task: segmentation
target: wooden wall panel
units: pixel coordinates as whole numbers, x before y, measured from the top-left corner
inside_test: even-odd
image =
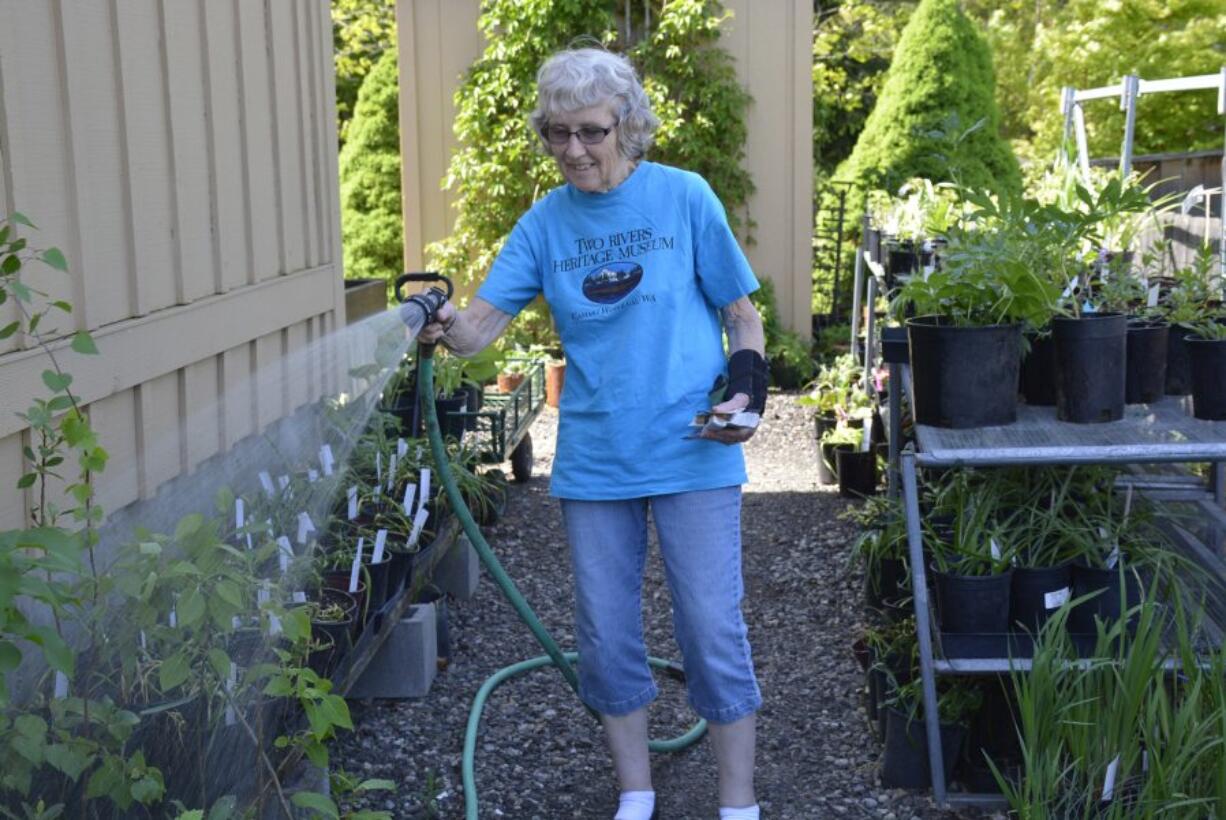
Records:
[[[299,150],[299,171],[304,193],[298,207],[303,221],[304,243],[304,264],[309,267],[318,264],[321,255],[319,244],[321,233],[318,220],[321,210],[318,195],[320,184],[317,131],[319,118],[316,109],[316,95],[313,89],[311,65],[316,58],[313,36],[314,23],[312,19],[309,0],[296,0],[293,16],[296,28],[295,45],[295,101]]]
[[[261,4],[240,0],[234,0],[239,15],[240,63],[244,104],[242,114],[246,145],[247,183],[246,215],[249,227],[248,235],[251,244],[250,283],[277,276],[280,271],[280,231],[277,207],[269,71],[266,43],[266,20]]]
[[[136,392],[130,389],[119,392],[95,402],[88,407],[92,426],[109,455],[107,467],[97,480],[97,501],[108,514],[140,497],[138,434],[136,423],[137,416]]]
[[[200,361],[183,369],[183,426],[185,435],[186,469],[192,471],[203,461],[221,450],[221,409],[218,382],[218,358],[212,357]]]
[[[116,21],[128,173],[128,206],[131,210],[131,239],[134,257],[132,270],[135,293],[134,313],[139,316],[177,303],[178,253],[172,148],[170,138],[167,81],[161,69],[165,57],[158,0],[125,0],[116,4]]]
[[[17,478],[24,473],[24,459],[22,453],[23,433],[16,433],[0,439],[0,474],[8,484],[0,494],[0,530],[20,528],[26,524],[26,492],[14,489]]]
[[[274,146],[278,179],[279,210],[283,240],[282,273],[298,270],[305,266],[305,234],[302,204],[305,195],[302,176],[302,141],[299,132],[296,44],[296,30],[293,0],[268,0],[266,6],[269,13],[268,52],[271,67],[271,92],[273,96]]]
[[[253,367],[256,396],[257,419],[256,430],[262,431],[275,421],[287,414],[289,409],[286,404],[286,390],[283,330],[259,337],[255,342],[255,354]]]
[[[286,392],[288,399],[288,412],[293,412],[312,399],[310,358],[311,352],[309,348],[307,322],[299,322],[285,329],[285,368]]]
[[[223,424],[224,434],[223,446],[228,448],[244,437],[255,431],[255,404],[252,375],[253,343],[245,343],[224,352],[221,356]]]
[[[152,379],[141,385],[137,391],[138,403],[137,417],[139,421],[140,482],[142,499],[152,497],[160,486],[184,471],[184,449],[180,383],[180,373],[176,371]]]
[[[214,244],[219,266],[219,291],[226,291],[247,284],[247,228],[244,208],[237,206],[244,201],[243,148],[241,125],[242,101],[239,91],[238,61],[234,9],[228,2],[203,2],[205,45],[205,77],[210,127],[211,200],[215,225]]]
[[[203,66],[203,45],[201,37],[199,0],[182,0],[163,3],[169,92],[181,262],[180,303],[188,303],[218,291],[216,260],[214,251],[208,152],[208,126]]]
[[[83,278],[91,326],[102,326],[125,318],[133,314],[132,241],[127,203],[129,198],[124,135],[119,116],[122,99],[118,78],[113,19],[109,3],[64,3],[61,19],[67,90],[67,103],[71,119],[71,150],[73,155],[80,236],[80,254],[74,267],[75,276]]]

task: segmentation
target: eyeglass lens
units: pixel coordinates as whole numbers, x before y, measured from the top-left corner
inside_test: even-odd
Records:
[[[554,145],[564,145],[568,143],[572,134],[577,135],[582,144],[593,145],[602,142],[614,126],[603,128],[595,126],[584,126],[574,131],[560,126],[550,126],[544,130],[547,141]]]

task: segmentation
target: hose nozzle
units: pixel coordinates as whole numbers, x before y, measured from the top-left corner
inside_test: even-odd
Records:
[[[405,273],[397,278],[395,284],[396,297],[402,304],[399,313],[401,320],[408,326],[413,327],[415,317],[420,316],[421,322],[420,327],[430,323],[439,309],[453,294],[453,286],[449,279],[437,273],[429,272],[425,273]],[[424,291],[405,296],[402,291],[403,285],[409,282],[441,282],[446,286],[445,291],[437,286]]]

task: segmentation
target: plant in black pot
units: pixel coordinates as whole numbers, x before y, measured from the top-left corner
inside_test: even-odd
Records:
[[[1192,385],[1190,352],[1186,339],[1189,335],[1196,335],[1200,324],[1214,316],[1220,306],[1221,290],[1215,284],[1219,261],[1210,246],[1202,247],[1189,265],[1175,270],[1169,284],[1159,301],[1159,312],[1171,326],[1168,342],[1166,380],[1166,394],[1171,395],[1185,395],[1191,392]]]
[[[820,444],[823,449],[829,447],[835,457],[835,468],[840,494],[849,497],[863,497],[875,494],[877,485],[877,456],[871,447],[871,442],[866,428],[871,419],[866,411],[854,411],[861,417],[841,418],[834,428],[824,434]]]
[[[907,320],[916,424],[962,428],[1010,424],[1015,422],[1023,324],[1039,327],[1046,323],[1059,288],[1034,272],[1032,238],[1025,229],[1025,203],[1006,198],[999,201],[977,192],[965,192],[966,199],[978,208],[971,222],[949,231],[941,269],[909,276],[893,302],[895,316],[913,310],[916,317]]]
[[[1226,420],[1226,317],[1216,316],[1198,322],[1184,340],[1189,351],[1193,416],[1199,419],[1218,421]]]
[[[861,524],[862,530],[852,545],[851,560],[864,562],[866,605],[871,609],[882,612],[893,621],[906,617],[911,608],[908,548],[905,522],[900,501],[882,496],[869,497],[862,506],[849,508],[843,517]]]
[[[920,672],[918,641],[914,617],[910,616],[878,628],[865,629],[863,637],[863,654],[867,683],[867,713],[873,727],[879,737],[884,738],[886,730],[887,704],[900,685],[906,684],[917,678]]]
[[[863,368],[852,354],[842,354],[821,365],[816,378],[806,388],[806,392],[796,399],[797,404],[812,409],[814,413],[815,432],[818,449],[818,483],[824,485],[834,484],[837,480],[833,444],[827,435],[838,425],[840,411],[846,418],[854,409],[871,407],[871,401],[860,385],[863,375]]]
[[[1127,315],[1125,398],[1126,404],[1149,403],[1159,400],[1165,395],[1166,375],[1170,324],[1162,316],[1156,303],[1149,305],[1149,292],[1145,284],[1132,268],[1112,261],[1100,262],[1100,277],[1096,285],[1099,308],[1105,312]]]
[[[888,704],[884,753],[882,759],[881,784],[888,788],[928,788],[932,782],[922,692],[922,679],[917,677],[908,683],[899,685]],[[977,681],[964,678],[944,678],[938,681],[937,698],[940,721],[940,741],[945,782],[949,781],[966,735],[967,727],[982,705],[982,692]]]

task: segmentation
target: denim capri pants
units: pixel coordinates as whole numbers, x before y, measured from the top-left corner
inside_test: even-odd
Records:
[[[682,653],[690,705],[700,716],[714,723],[730,723],[756,711],[763,703],[753,669],[746,627],[739,607],[743,594],[740,523],[741,487],[729,487],[612,501],[561,500],[576,582],[576,622],[578,641],[580,698],[595,711],[614,716],[625,715],[653,701],[658,693],[648,664],[642,624],[642,582],[647,552],[649,506],[657,531],[673,607],[674,634]]]

